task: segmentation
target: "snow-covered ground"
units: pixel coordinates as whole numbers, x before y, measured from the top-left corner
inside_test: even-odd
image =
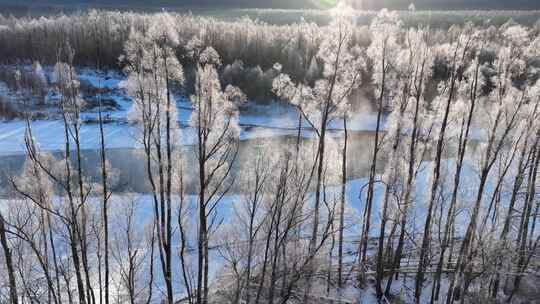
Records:
[[[118,107],[114,109],[108,109],[104,114],[110,121],[105,126],[105,136],[107,148],[114,149],[140,147],[137,140],[137,126],[128,123],[127,117],[131,107],[131,100],[122,88],[123,77],[117,73],[98,74],[91,70],[79,70],[79,79],[83,85],[95,88],[105,88],[104,97],[114,100]],[[240,109],[241,140],[272,137],[297,134],[298,112],[293,106],[277,101],[264,104],[249,102]],[[41,149],[45,151],[58,151],[64,149],[64,126],[58,118],[49,120],[36,120],[32,122],[32,132]],[[22,120],[0,122],[0,156],[25,154],[24,138],[27,124]],[[420,231],[424,223],[429,186],[433,163],[426,160],[422,165],[417,178],[411,218],[415,219],[413,230]],[[347,197],[348,211],[353,217],[360,219],[365,209],[367,177],[357,176],[347,183]],[[152,198],[147,194],[132,194],[120,193],[113,196],[112,202],[125,202],[128,197],[138,202],[137,221],[142,228],[146,222],[150,223],[153,216]],[[81,129],[82,149],[94,150],[100,147],[99,125],[94,122],[83,124]],[[351,131],[371,131],[375,129],[376,113],[351,113],[348,126]],[[384,186],[378,183],[375,188],[371,236],[375,237],[379,234],[377,230],[380,225],[382,202],[384,198]],[[224,220],[224,224],[231,220],[234,206],[240,199],[239,194],[231,194],[224,197],[217,210],[217,217]],[[467,163],[464,168],[462,184],[464,205],[475,194],[469,193],[465,185],[474,185],[477,179],[474,163]],[[191,103],[186,99],[177,95],[178,122],[186,130],[192,111]],[[360,232],[359,220],[346,231],[346,238],[356,241]],[[467,208],[457,218],[457,233],[461,234],[468,221]],[[224,264],[214,251],[212,261],[211,270],[213,278]],[[374,303],[373,290],[363,290],[362,303]],[[181,132],[180,142],[184,145],[194,144],[194,139],[189,136],[190,132]],[[337,186],[327,188],[327,196],[339,199],[341,188]],[[84,121],[95,121],[97,113],[94,109],[81,114]],[[330,129],[336,133],[343,129],[342,121],[336,120],[331,123]],[[395,294],[401,294],[404,287],[412,283],[401,284],[396,281],[393,290]],[[313,136],[307,123],[304,122],[302,136],[307,137]],[[445,168],[455,168],[454,160],[447,160]],[[352,252],[356,249],[354,243],[351,242],[347,245]],[[195,201],[196,197],[188,194],[187,200]],[[485,191],[489,193],[493,191],[491,183]],[[359,291],[353,289],[352,294]],[[473,192],[475,188],[471,186]]]
[[[259,116],[251,114],[241,115],[240,121],[242,128],[240,140],[297,134],[296,121],[288,120],[293,115],[289,114],[271,113]],[[37,120],[32,122],[32,132],[42,151],[57,151],[63,149],[65,144],[63,123],[59,120]],[[26,123],[22,119],[5,122],[0,122],[0,155],[9,155],[25,153],[24,137],[26,129]],[[138,142],[136,137],[137,131],[136,126],[123,122],[114,121],[104,126],[107,148],[138,148]],[[92,124],[84,124],[81,128],[81,149],[98,149],[100,144],[99,125],[92,122]],[[185,126],[188,120],[190,110],[181,109],[179,123]],[[183,136],[180,140],[182,144],[194,144],[194,139]],[[312,135],[309,130],[303,130],[303,136],[308,138]],[[357,131],[370,130],[369,125],[364,130],[361,126]],[[373,118],[366,114],[365,121],[369,121]],[[340,125],[336,123],[334,129],[341,129]],[[190,132],[183,132],[184,135]]]
[[[105,126],[106,144],[108,148],[137,148],[136,127],[128,123],[127,117],[131,107],[131,99],[122,87],[122,83],[126,78],[117,72],[110,72],[99,74],[95,71],[90,69],[80,69],[78,72],[81,85],[87,87],[96,89],[100,88],[105,90],[101,98],[113,100],[117,104],[117,109],[109,109],[102,114],[110,121]],[[297,134],[298,120],[298,111],[292,106],[278,101],[274,101],[263,104],[251,101],[242,106],[240,113],[241,140]],[[52,118],[48,120],[33,120],[32,125],[34,137],[43,151],[57,151],[64,148],[64,126],[60,120]],[[0,155],[25,154],[24,137],[26,126],[23,120],[13,120],[0,122]],[[81,128],[82,142],[80,146],[84,149],[98,149],[100,144],[99,127],[95,122],[97,118],[97,108],[83,112],[81,116],[82,120],[87,122]],[[376,113],[352,113],[347,127],[352,131],[367,131],[376,129]],[[186,129],[192,110],[191,102],[184,97],[177,95],[178,123]],[[185,135],[192,132],[182,132],[183,136],[180,140],[182,144],[194,144],[194,139]],[[344,129],[342,121],[333,121],[329,128],[335,131]],[[306,137],[312,136],[308,124],[304,122],[302,135]],[[49,77],[52,72],[52,68],[46,66],[45,71]]]

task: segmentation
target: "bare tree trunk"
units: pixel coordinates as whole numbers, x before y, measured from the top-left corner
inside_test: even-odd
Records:
[[[62,295],[60,287],[60,274],[58,262],[56,246],[54,242],[53,232],[52,225],[51,216],[49,212],[47,212],[46,216],[47,220],[48,234],[49,243],[50,241],[52,255],[54,268],[56,281],[56,287],[58,295],[58,300],[61,304],[62,302]]]
[[[384,242],[386,229],[386,225],[388,220],[388,206],[392,189],[396,181],[396,172],[390,174],[389,179],[387,182],[383,206],[381,222],[378,243],[376,270],[376,291],[378,299],[381,299],[383,295],[382,286],[382,282],[384,274],[384,261],[383,257],[384,253]],[[402,104],[400,111],[397,131],[392,147],[390,163],[390,166],[394,168],[396,167],[398,149],[401,139],[401,122],[404,110],[405,110]]]
[[[70,217],[68,226],[71,254],[73,261],[75,272],[78,291],[79,301],[80,304],[86,304],[86,296],[85,289],[80,269],[81,265],[79,254],[79,248],[80,237],[78,225],[77,207],[75,204],[71,187],[72,177],[70,159],[70,149],[69,126],[64,112],[63,116],[65,132],[65,154],[64,158],[66,174],[65,189],[68,196]]]
[[[255,218],[259,204],[262,188],[264,185],[266,177],[260,175],[260,164],[261,163],[257,162],[256,172],[254,183],[253,196],[250,202],[249,207],[249,223],[248,232],[249,236],[248,245],[248,253],[246,265],[246,271],[245,286],[246,292],[245,303],[250,304],[251,298],[251,289],[250,285],[252,280],[252,267],[254,251],[254,247],[257,233],[262,224],[255,228]]]
[[[82,161],[80,141],[80,126],[78,121],[79,113],[77,108],[77,120],[73,123],[74,133],[74,139],[76,150],[77,169],[79,200],[79,207],[81,211],[81,226],[79,237],[81,241],[81,253],[83,269],[85,273],[86,284],[88,301],[91,303],[96,303],[95,297],[90,278],[90,270],[88,260],[88,251],[87,228],[86,203],[86,198],[87,194],[84,189],[84,178],[82,166]],[[70,72],[71,81],[74,82],[75,80],[72,70],[70,68],[71,74]],[[71,97],[75,99],[75,94]]]
[[[1,213],[0,216],[0,242],[2,246],[4,257],[8,275],[9,283],[10,304],[18,304],[19,302],[17,291],[16,279],[15,274],[13,263],[11,250],[9,246],[6,234],[6,229],[5,220]]]
[[[539,149],[540,135],[540,131],[538,131],[536,137],[532,159],[534,160],[532,165],[529,170],[527,192],[523,210],[520,228],[518,234],[518,239],[519,257],[517,265],[518,273],[514,279],[514,286],[506,302],[510,303],[515,293],[519,288],[523,274],[521,273],[525,270],[529,260],[527,257],[527,236],[529,227],[529,223],[535,199],[538,174],[538,168],[540,164],[540,154]]]
[[[12,179],[12,184],[15,189],[15,191],[30,199],[40,208],[42,220],[42,224],[43,240],[45,248],[45,263],[48,268],[48,257],[47,242],[49,242],[52,254],[56,283],[56,293],[53,286],[51,290],[56,303],[63,301],[60,286],[60,274],[56,250],[56,246],[54,240],[51,216],[51,204],[46,197],[47,194],[42,182],[41,168],[42,164],[39,160],[39,155],[32,134],[32,129],[29,115],[26,115],[26,126],[25,143],[30,161],[32,162],[33,172],[37,179],[37,185],[34,186],[38,188],[39,198],[33,198],[27,193],[25,193],[19,189],[14,181]]]
[[[401,227],[397,247],[391,265],[387,283],[384,294],[389,295],[395,272],[400,266],[404,243],[410,198],[412,194],[415,180],[418,170],[416,167],[417,159],[417,148],[419,137],[419,127],[418,122],[420,110],[420,100],[423,92],[425,68],[426,64],[426,59],[424,58],[421,66],[420,73],[414,81],[418,81],[418,85],[416,87],[415,101],[412,132],[410,138],[410,142],[407,177],[405,187],[405,193],[403,202],[403,210],[399,210],[401,214],[399,226]],[[387,247],[389,258],[392,258],[390,250],[393,240],[393,236],[398,224],[395,223],[392,229],[387,243]]]
[[[193,294],[190,277],[188,271],[187,266],[187,262],[185,256],[187,245],[188,247],[186,232],[183,221],[184,213],[184,201],[185,203],[184,194],[184,188],[183,171],[181,168],[180,173],[180,188],[179,192],[180,198],[180,202],[178,220],[178,224],[180,235],[180,260],[182,273],[182,277],[186,288],[186,292],[188,300],[188,303],[193,304]]]
[[[272,250],[271,274],[270,279],[270,285],[268,297],[268,304],[274,304],[275,289],[277,277],[278,267],[278,261],[280,253],[279,249],[280,245],[280,225],[282,218],[282,214],[284,201],[284,197],[286,190],[284,189],[285,185],[283,185],[283,189],[278,190],[278,197],[276,201],[277,218],[274,222],[274,227],[270,227],[273,231],[274,237],[274,242]]]
[[[381,91],[378,100],[378,110],[373,151],[368,184],[366,206],[364,214],[364,221],[361,234],[361,238],[359,246],[360,264],[360,269],[363,270],[366,260],[367,246],[370,228],[371,214],[374,192],[374,187],[378,154],[379,150],[380,131],[383,111],[383,101],[385,93],[387,65],[386,64],[386,41],[385,43],[382,52],[383,53],[381,65],[382,65],[382,74]]]
[[[104,234],[104,266],[105,270],[104,277],[104,303],[109,304],[109,297],[110,293],[109,284],[109,279],[110,275],[109,270],[109,234],[108,211],[108,202],[110,195],[108,191],[108,173],[106,161],[105,138],[104,133],[102,111],[101,80],[100,76],[98,86],[98,93],[99,107],[98,116],[99,120],[100,140],[101,171],[103,197],[102,200],[102,215]],[[99,73],[101,70],[101,36],[95,40],[98,42],[96,46],[96,67]],[[100,294],[102,288],[100,279]],[[97,35],[97,28],[94,33]],[[100,304],[102,300],[101,295],[100,297]],[[101,277],[101,270],[100,275]]]
[[[99,122],[101,145],[100,144],[101,167],[101,172],[103,192],[102,204],[102,213],[104,233],[104,251],[105,283],[104,281],[105,292],[104,296],[105,304],[109,304],[109,258],[109,235],[108,212],[108,203],[110,195],[108,189],[108,172],[106,160],[106,155],[105,140],[103,124],[102,113],[102,104],[101,95],[100,92],[98,96],[99,102]]]
[[[335,247],[336,242],[334,233],[332,233],[331,237],[329,253],[328,254],[328,266],[327,275],[326,290],[327,296],[331,296],[330,292],[331,290],[333,275],[332,277],[333,265],[334,258],[333,254]],[[331,228],[333,232],[334,230],[334,224],[332,220],[332,224]]]
[[[339,219],[339,227],[338,250],[338,288],[341,290],[343,287],[343,243],[344,225],[345,207],[346,203],[347,171],[347,156],[348,136],[347,119],[346,115],[343,116],[344,134],[344,142],[342,156],[342,176],[341,195],[341,199]]]
[[[155,225],[156,225],[155,221],[153,221],[153,226],[151,231],[150,246],[150,264],[148,286],[148,295],[145,304],[150,304],[152,300],[153,295],[154,273],[154,264],[155,252],[154,254],[155,248],[155,233],[156,229]]]
[[[503,113],[503,108],[499,109],[494,121],[491,132],[491,136],[488,140],[487,146],[483,162],[481,166],[481,170],[480,181],[477,194],[470,221],[468,226],[462,243],[460,249],[456,267],[456,272],[451,281],[447,298],[447,303],[452,303],[455,292],[460,296],[467,291],[462,289],[463,277],[468,265],[470,264],[472,243],[476,232],[478,218],[483,197],[489,174],[500,152],[503,148],[505,139],[507,138],[511,130],[515,125],[517,116],[524,102],[524,93],[515,106],[512,113]],[[498,143],[496,137],[497,129],[504,115],[508,119]],[[503,97],[499,95],[499,100]]]
[[[460,134],[458,152],[458,158],[455,175],[454,176],[454,183],[451,200],[446,219],[447,221],[445,226],[443,239],[438,263],[436,272],[434,276],[434,283],[431,298],[431,302],[438,302],[440,289],[440,283],[444,262],[444,258],[446,251],[449,246],[451,234],[451,230],[454,224],[455,211],[457,202],[458,191],[459,189],[464,158],[467,150],[471,123],[475,109],[476,101],[476,93],[478,82],[479,70],[480,64],[478,63],[476,68],[474,84],[474,92],[470,95],[474,97],[470,101],[471,103],[464,132],[465,117],[463,121]],[[451,259],[452,252],[451,250],[449,259]]]
[[[441,170],[441,164],[443,151],[445,142],[446,132],[451,105],[453,99],[456,81],[457,57],[457,47],[454,56],[454,61],[452,69],[452,75],[449,94],[446,104],[443,121],[441,126],[437,144],[434,169],[433,170],[433,179],[429,203],[426,220],[424,224],[424,232],[422,241],[415,287],[415,299],[416,303],[420,303],[420,299],[422,290],[422,286],[424,278],[424,268],[427,261],[428,249],[431,239],[431,225],[433,210],[439,185]]]
[[[198,252],[198,273],[197,304],[206,304],[207,299],[206,286],[207,282],[206,277],[206,258],[207,234],[206,199],[205,195],[206,189],[206,177],[205,170],[206,172],[205,158],[206,156],[205,137],[202,130],[198,129],[199,145],[199,187],[199,229]],[[199,113],[199,122],[202,119]]]
[[[338,44],[334,61],[335,70],[330,80],[328,94],[325,101],[323,110],[319,136],[318,155],[318,159],[317,176],[315,194],[314,218],[313,223],[313,232],[310,244],[310,250],[313,250],[317,244],[319,225],[319,212],[321,200],[321,189],[322,184],[324,178],[323,173],[325,158],[326,138],[326,134],[330,117],[329,117],[331,110],[331,104],[334,97],[333,95],[338,75],[338,67],[342,50],[344,47],[344,41],[340,39]]]
[[[278,264],[277,257],[279,253],[280,246],[287,246],[283,243],[287,238],[289,231],[293,226],[296,210],[296,204],[294,207],[284,228],[281,237],[279,233],[283,210],[287,198],[289,194],[287,188],[290,171],[289,167],[290,159],[287,155],[283,166],[279,168],[279,177],[277,181],[276,186],[272,191],[273,195],[270,205],[270,209],[267,215],[269,221],[265,238],[264,256],[262,264],[262,272],[260,275],[260,280],[256,296],[255,303],[258,304],[262,296],[269,263],[272,268],[271,274],[272,278],[270,283],[271,285],[269,293],[268,300],[273,301],[274,297],[275,282],[271,282],[277,277],[276,269]],[[294,172],[296,177],[299,174],[295,167]],[[280,294],[283,298],[285,292],[283,289]],[[274,244],[270,243],[274,240]]]
[[[156,102],[156,123],[154,143],[156,149],[158,173],[158,185],[160,208],[160,222],[159,220],[161,235],[160,242],[161,250],[164,254],[160,255],[164,280],[166,286],[167,304],[173,303],[172,276],[171,266],[170,231],[170,210],[169,195],[170,187],[168,187],[168,183],[166,175],[169,164],[164,164],[163,156],[162,141],[162,129],[161,114],[163,110],[159,101]],[[156,95],[160,97],[159,89],[160,91],[158,76],[159,62],[158,64],[159,56],[157,52],[155,44],[153,48],[154,55],[153,56],[154,63],[153,72],[154,83]],[[165,109],[166,117],[165,127],[166,137],[165,149],[168,150],[170,142],[170,116],[167,114],[169,109]],[[170,103],[170,97],[167,98],[167,107]]]
[[[168,290],[168,300],[170,304],[174,303],[173,297],[172,274],[172,252],[171,248],[172,238],[172,200],[171,196],[172,188],[172,149],[171,126],[172,119],[177,120],[171,117],[172,105],[172,98],[170,90],[168,65],[167,60],[168,54],[166,54],[165,50],[161,50],[165,53],[163,57],[164,68],[165,72],[167,106],[166,111],[166,190],[166,228],[166,244],[165,251],[167,260],[166,261],[167,268],[166,271],[166,278]]]

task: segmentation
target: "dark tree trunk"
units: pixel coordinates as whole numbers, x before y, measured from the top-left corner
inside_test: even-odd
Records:
[[[9,286],[9,294],[10,304],[18,304],[19,302],[17,290],[16,280],[13,262],[11,250],[9,246],[8,240],[6,234],[6,227],[4,218],[0,213],[0,242],[2,246],[8,276]]]

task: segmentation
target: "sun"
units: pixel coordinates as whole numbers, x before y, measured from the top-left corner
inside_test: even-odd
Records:
[[[338,10],[342,11],[345,10],[349,10],[352,8],[356,8],[360,7],[359,4],[362,0],[311,0],[311,1],[316,8],[326,10]]]
[[[335,8],[338,4],[339,1],[337,0],[312,0],[313,5],[317,8],[320,9],[330,9]]]
[[[329,10],[330,14],[336,18],[341,17],[352,17],[354,16],[356,12],[352,5],[346,1],[339,1],[339,3],[334,7],[330,9]]]

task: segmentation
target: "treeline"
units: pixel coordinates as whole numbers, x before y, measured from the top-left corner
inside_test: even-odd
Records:
[[[118,59],[123,52],[123,48],[132,28],[143,30],[156,20],[156,15],[91,10],[93,11],[79,15],[34,18],[12,18],[0,17],[0,39],[2,46],[0,53],[2,60],[6,63],[14,63],[39,61],[43,64],[54,64],[57,60],[57,48],[68,40],[75,52],[74,65],[94,66],[98,62],[105,67],[122,67]],[[222,56],[225,64],[229,64],[238,59],[243,61],[245,65],[252,67],[259,65],[263,70],[269,68],[276,62],[282,62],[284,66],[292,69],[307,68],[320,42],[320,28],[313,24],[303,23],[285,26],[275,26],[251,20],[246,18],[235,22],[220,21],[216,19],[189,15],[172,14],[172,31],[179,33],[180,45],[174,50],[181,56],[186,44],[195,36],[200,37],[205,45],[212,45]]]
[[[186,70],[190,70],[189,62],[186,58],[186,45],[194,37],[199,37],[204,45],[213,47],[220,53],[223,59],[225,73],[224,78],[243,88],[251,98],[263,97],[270,90],[271,68],[275,62],[281,62],[287,72],[296,77],[303,77],[309,70],[321,39],[321,28],[314,24],[304,23],[282,26],[270,25],[245,18],[236,22],[219,21],[215,19],[188,15],[171,14],[170,29],[179,35],[179,44],[174,50],[180,61],[187,66]],[[0,18],[0,58],[5,63],[31,63],[38,61],[49,66],[57,61],[57,48],[68,40],[75,53],[74,64],[80,66],[96,66],[120,69],[124,68],[124,63],[119,59],[123,53],[124,46],[132,29],[144,31],[159,18],[154,15],[100,11],[93,10],[86,14],[33,19]],[[366,46],[369,42],[369,36],[365,28],[359,30],[359,37]]]
[[[304,22],[287,25],[274,25],[245,18],[233,22],[220,20],[213,18],[171,13],[170,28],[179,35],[179,44],[173,50],[186,69],[186,78],[191,85],[186,86],[190,94],[193,90],[193,67],[187,59],[186,52],[187,43],[194,37],[198,37],[205,46],[212,46],[222,56],[223,64],[220,69],[221,79],[224,84],[233,84],[241,88],[250,99],[271,99],[271,80],[274,76],[272,70],[274,63],[279,62],[287,73],[296,80],[310,81],[319,76],[322,71],[321,62],[314,56],[318,51],[326,25]],[[73,63],[77,66],[108,68],[122,70],[126,64],[120,59],[124,53],[124,46],[129,37],[130,32],[135,29],[145,32],[151,25],[159,20],[159,16],[155,14],[145,14],[92,10],[86,13],[35,18],[17,18],[0,16],[0,61],[5,64],[31,64],[38,62],[44,65],[52,65],[58,60],[58,47],[68,41],[75,54]],[[361,47],[366,47],[370,44],[373,34],[367,26],[358,25],[352,29],[352,40]],[[417,26],[430,18],[426,14],[419,13],[404,16],[410,26]],[[445,26],[439,27],[432,27],[434,43],[439,43],[448,39]],[[437,71],[443,71],[448,69],[443,60],[437,60],[438,65],[434,67]],[[489,28],[496,29],[493,25],[487,24],[481,27]],[[532,27],[535,32],[539,32],[540,27]],[[493,20],[502,18],[495,14]],[[452,21],[462,23],[462,19]]]

